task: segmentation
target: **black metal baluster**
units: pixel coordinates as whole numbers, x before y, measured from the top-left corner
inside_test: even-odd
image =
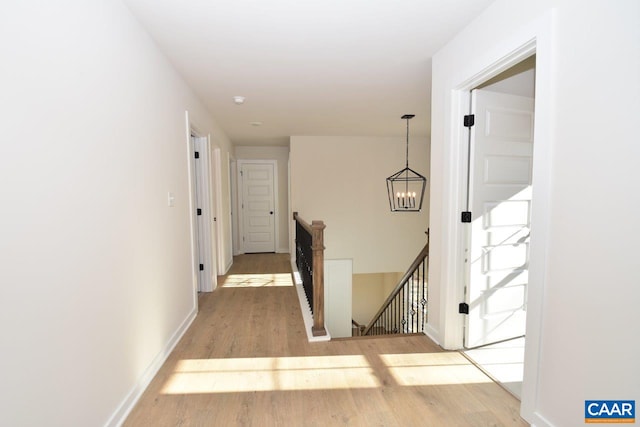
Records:
[[[395,299],[396,303],[395,304],[395,312],[393,328],[393,333],[397,333],[399,321],[398,323],[399,312],[400,310],[399,304],[399,300],[397,296]]]
[[[419,318],[420,314],[419,307],[419,303],[421,278],[419,268],[416,271],[416,279],[415,292],[416,294],[414,300],[414,308],[416,313],[415,322],[415,329],[417,332],[421,332],[419,325]]]
[[[427,305],[428,301],[427,292],[427,275],[428,271],[426,269],[427,262],[426,258],[422,263],[423,277],[423,282],[422,286],[423,294],[423,301],[421,301],[423,318],[422,319],[422,329],[424,332],[427,313]]]
[[[415,333],[424,332],[427,322],[428,285],[427,281],[428,259],[428,246],[425,246],[419,257],[412,265],[413,270],[409,270],[404,276],[404,282],[400,283],[384,307],[379,312],[375,321],[370,324],[367,335],[377,335],[403,333]]]
[[[415,303],[415,286],[416,284],[415,275],[412,275],[411,282],[410,294],[409,298],[410,312],[411,317],[410,320],[410,332],[414,334],[417,330],[415,323],[416,316]]]
[[[399,293],[399,297],[397,299],[397,307],[396,318],[396,322],[394,326],[394,333],[398,333],[400,329],[400,320],[402,316],[402,314],[401,297]]]
[[[388,332],[390,334],[393,329],[393,324],[395,316],[395,307],[396,301],[395,297],[392,301],[392,303],[390,313],[390,322]]]
[[[418,301],[418,307],[420,311],[422,317],[421,319],[421,323],[420,327],[422,332],[424,332],[424,308],[422,305],[422,299],[421,299],[419,300]],[[422,294],[422,298],[424,298],[424,280],[425,282],[424,275],[424,260],[420,267],[422,270],[422,278],[420,282],[420,293]]]
[[[428,266],[428,260],[425,259],[423,268],[425,280],[424,283],[424,317],[423,324],[425,324],[429,319],[429,286],[428,277],[429,273]]]
[[[395,300],[396,299],[392,300],[389,312],[389,322],[388,326],[387,331],[391,331],[393,327],[392,324],[393,323],[394,309]],[[387,333],[389,332],[384,332]]]
[[[311,310],[313,313],[313,278],[312,255],[312,235],[296,220],[296,264],[301,277],[304,291]]]

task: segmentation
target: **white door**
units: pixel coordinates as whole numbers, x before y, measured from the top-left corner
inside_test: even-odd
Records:
[[[213,197],[211,189],[216,187],[211,182],[210,163],[208,141],[206,137],[198,137],[192,136],[192,140],[194,152],[192,157],[194,174],[195,224],[197,256],[196,264],[198,275],[198,292],[212,292],[217,285],[216,248],[213,244],[215,240],[214,211],[212,204]]]
[[[468,279],[466,293],[469,310],[465,332],[465,347],[469,348],[525,335],[530,226],[534,109],[534,99],[482,90],[473,90],[472,95],[472,111],[476,118],[471,135],[469,196],[472,215],[468,261]]]
[[[242,189],[243,241],[243,248],[245,253],[275,252],[275,218],[274,167],[272,163],[242,163],[241,170]]]

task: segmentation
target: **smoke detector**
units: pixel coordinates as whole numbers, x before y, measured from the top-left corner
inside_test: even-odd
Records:
[[[245,99],[245,97],[243,96],[234,96],[233,99],[234,103],[238,105],[240,105],[244,103]]]

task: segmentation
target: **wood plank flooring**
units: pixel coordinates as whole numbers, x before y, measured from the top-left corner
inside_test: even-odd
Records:
[[[315,343],[308,343],[295,290],[290,280],[289,254],[258,254],[237,256],[228,275],[221,278],[218,290],[200,296],[200,313],[125,421],[125,426],[406,426],[527,426],[519,416],[519,402],[472,365],[458,352],[445,352],[424,336],[349,339]]]

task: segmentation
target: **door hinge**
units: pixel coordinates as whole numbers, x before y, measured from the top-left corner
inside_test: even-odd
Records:
[[[459,309],[458,313],[463,314],[469,314],[469,306],[468,304],[463,302],[459,304]]]
[[[199,264],[199,270],[202,271],[204,270],[204,264]]]
[[[461,212],[461,222],[464,223],[471,223],[472,221],[472,212],[468,211],[463,211],[465,212]]]
[[[202,215],[202,210],[201,208],[197,208],[197,214],[198,216]]]
[[[217,220],[216,216],[215,218],[214,216],[213,221],[216,222]]]
[[[470,127],[474,126],[475,122],[475,115],[471,114],[469,115],[465,115],[464,118],[464,126],[466,127]]]
[[[197,151],[195,151],[194,154],[195,159],[199,159],[199,152]]]

